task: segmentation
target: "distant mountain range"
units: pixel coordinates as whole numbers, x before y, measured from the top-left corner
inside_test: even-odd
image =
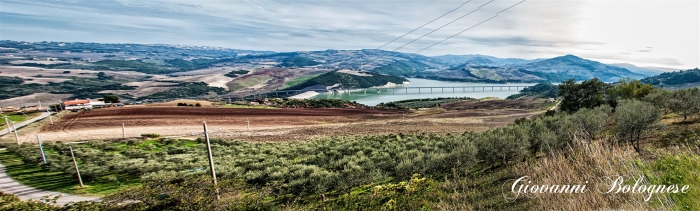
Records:
[[[449,55],[435,56],[432,58],[438,59],[446,63],[453,65],[458,65],[463,64],[471,60],[476,59],[484,58],[489,60],[493,62],[498,65],[513,65],[522,64],[539,61],[546,59],[537,59],[529,60],[517,58],[500,58],[492,56],[476,54],[462,55],[451,55],[447,54]]]
[[[148,74],[172,77],[179,75],[216,75],[215,70],[197,71],[215,67],[219,68],[240,67],[250,70],[249,74],[259,78],[269,77],[269,71],[255,71],[273,67],[295,73],[291,78],[277,78],[259,85],[265,88],[256,91],[276,89],[285,81],[311,74],[325,73],[346,69],[406,78],[413,77],[452,81],[497,83],[518,82],[559,82],[570,79],[585,80],[595,77],[607,82],[615,82],[622,78],[640,79],[645,77],[657,75],[669,69],[650,67],[639,67],[629,64],[605,64],[571,55],[545,59],[502,58],[481,54],[429,56],[373,49],[353,50],[335,50],[287,52],[253,51],[221,48],[160,45],[42,42],[0,41],[0,66],[26,66],[49,69],[76,69],[98,71],[134,71]],[[340,84],[347,87],[359,87],[367,85],[383,84],[400,79],[374,76],[371,83],[364,83],[368,78],[351,77],[340,74],[315,82],[328,82],[340,78]],[[226,86],[237,83],[249,84],[244,77],[232,79]]]
[[[646,67],[639,67],[631,64],[625,63],[616,63],[614,64],[608,64],[610,65],[619,67],[627,69],[633,72],[641,74],[646,76],[650,76],[657,75],[672,69],[668,68],[664,68],[669,70],[662,70]]]
[[[615,66],[608,65],[598,62],[581,58],[573,55],[566,55],[536,62],[529,63],[517,66],[521,70],[552,80],[559,80],[562,78],[572,78],[576,80],[587,80],[595,77],[604,81],[617,81],[622,78],[627,78],[640,79],[646,76],[642,74],[633,72],[627,69]]]
[[[434,57],[452,65],[450,69],[435,74],[444,77],[448,77],[452,76],[479,79],[499,80],[548,81],[560,82],[572,78],[576,80],[587,80],[595,77],[605,81],[612,82],[624,78],[640,79],[649,76],[659,74],[654,70],[636,67],[632,69],[628,69],[618,66],[609,65],[571,55],[562,56],[548,59],[539,59],[529,60],[513,58],[500,58],[482,55],[447,55]],[[634,67],[631,64],[627,67]]]

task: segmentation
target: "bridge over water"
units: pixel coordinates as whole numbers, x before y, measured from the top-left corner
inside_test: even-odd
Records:
[[[442,93],[453,93],[499,91],[520,90],[530,86],[520,85],[488,85],[484,86],[467,86],[433,87],[407,87],[399,86],[393,87],[371,88],[341,89],[315,89],[293,90],[282,90],[274,91],[241,97],[232,97],[235,99],[260,98],[276,97],[285,98],[309,91],[313,91],[321,93],[347,94],[352,95],[356,93],[361,93],[374,92],[382,94],[411,94],[419,93],[417,94]]]

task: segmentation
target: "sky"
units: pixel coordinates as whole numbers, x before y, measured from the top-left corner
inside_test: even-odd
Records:
[[[700,0],[675,1],[671,0],[640,1],[624,0],[528,0],[477,26],[481,22],[522,0],[403,0],[183,0],[1,0],[0,5],[0,40],[121,43],[156,44],[173,44],[221,47],[252,50],[297,51],[337,49],[375,49],[457,7],[455,11],[382,48],[407,53],[414,53],[453,35],[457,35],[419,53],[427,56],[473,54],[530,59],[555,57],[569,54],[606,63],[628,63],[637,65],[688,69],[700,66]],[[440,29],[402,48],[397,48],[438,28]],[[450,25],[440,27],[452,21]]]

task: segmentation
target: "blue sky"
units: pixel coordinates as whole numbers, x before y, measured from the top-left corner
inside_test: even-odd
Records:
[[[294,1],[272,0],[85,0],[1,0],[0,5],[0,39],[31,41],[66,41],[156,44],[175,44],[224,47],[241,49],[286,51],[340,49],[365,49],[376,48],[460,5],[467,1],[429,0],[302,0]],[[585,0],[529,0],[485,23],[421,53],[428,56],[448,54],[484,54],[502,57],[543,58],[571,54],[607,63],[631,63],[640,66],[656,66],[678,68],[693,68],[700,65],[700,0],[677,1]],[[496,0],[468,16],[398,51],[412,53],[465,29],[490,17],[497,12],[517,2],[513,0]],[[382,49],[391,50],[485,4],[487,0],[472,0],[455,12]]]

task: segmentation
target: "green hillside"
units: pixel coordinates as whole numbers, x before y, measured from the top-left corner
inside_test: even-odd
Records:
[[[696,68],[695,69],[683,70],[676,72],[669,72],[663,73],[658,75],[645,78],[641,80],[644,83],[650,84],[658,86],[669,85],[680,85],[689,83],[693,83],[700,82],[700,69]]]
[[[428,66],[422,63],[413,61],[397,61],[387,65],[379,67],[373,69],[372,72],[396,76],[411,77],[422,75]]]
[[[308,80],[303,83],[293,86],[287,88],[286,90],[299,90],[308,87],[316,85],[320,85],[331,86],[339,83],[341,88],[366,88],[385,85],[389,82],[399,84],[409,80],[406,80],[405,78],[394,76],[375,74],[370,75],[372,76],[361,76],[337,72],[329,72]]]

